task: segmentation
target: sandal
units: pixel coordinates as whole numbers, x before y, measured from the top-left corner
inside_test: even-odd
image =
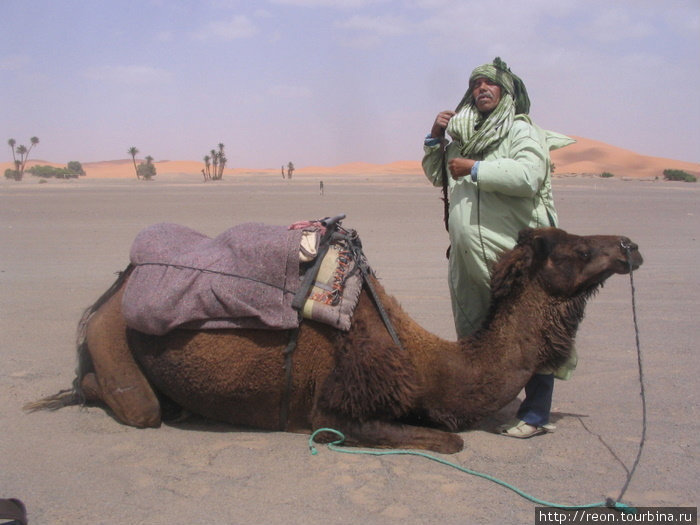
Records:
[[[498,428],[498,433],[505,436],[521,439],[529,438],[541,434],[554,432],[557,428],[551,424],[547,424],[540,426],[536,426],[529,424],[524,421],[519,421],[515,424],[504,425]]]
[[[26,507],[20,500],[13,498],[9,499],[0,499],[0,520],[2,520],[3,525],[27,525]],[[12,520],[7,522],[3,520],[7,519]]]

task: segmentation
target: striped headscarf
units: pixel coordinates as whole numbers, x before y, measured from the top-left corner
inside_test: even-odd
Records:
[[[529,112],[530,102],[525,86],[521,79],[510,71],[506,64],[497,56],[491,64],[485,64],[474,69],[470,76],[469,88],[457,107],[456,114],[448,124],[447,131],[453,139],[461,144],[460,150],[463,157],[477,157],[481,156],[501,142],[509,132],[516,114],[525,114]],[[473,87],[477,78],[486,78],[498,84],[501,88],[501,98],[498,105],[485,119],[475,106],[472,94]]]

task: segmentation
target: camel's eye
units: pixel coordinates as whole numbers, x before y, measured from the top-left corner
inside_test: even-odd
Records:
[[[586,249],[578,249],[577,252],[578,255],[582,260],[587,261],[591,258],[591,254],[590,250]]]

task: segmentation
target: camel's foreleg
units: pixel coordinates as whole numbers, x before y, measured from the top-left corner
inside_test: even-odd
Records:
[[[137,427],[158,427],[161,422],[160,404],[153,390],[132,356],[127,339],[127,328],[121,312],[121,302],[123,291],[119,290],[92,316],[87,325],[87,342],[88,350],[94,366],[95,374],[87,374],[83,379],[82,386],[87,398],[98,398],[105,402],[114,413],[117,419],[126,424]]]
[[[416,449],[429,450],[446,454],[456,453],[462,450],[464,445],[462,438],[457,434],[436,429],[380,420],[360,421],[351,420],[338,416],[325,414],[314,417],[313,428],[332,428],[341,432],[345,437],[344,444],[354,446],[379,448]],[[337,441],[337,435],[330,433],[320,433],[318,441],[323,442]]]

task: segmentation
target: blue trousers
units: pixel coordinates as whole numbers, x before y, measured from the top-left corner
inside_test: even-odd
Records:
[[[553,392],[554,382],[554,374],[534,374],[525,387],[525,398],[517,412],[517,417],[521,420],[533,426],[541,426],[547,424],[549,421]]]

